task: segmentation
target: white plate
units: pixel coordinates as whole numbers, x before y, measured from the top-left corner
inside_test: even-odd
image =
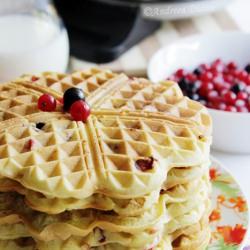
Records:
[[[249,216],[248,207],[245,195],[243,193],[239,185],[236,181],[224,166],[219,162],[212,157],[212,163],[210,169],[210,175],[212,183],[213,190],[212,195],[212,204],[213,208],[212,213],[210,216],[210,222],[212,233],[212,237],[211,242],[207,250],[239,250],[247,244],[248,240]]]

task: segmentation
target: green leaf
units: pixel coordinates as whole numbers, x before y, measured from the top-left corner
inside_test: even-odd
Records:
[[[238,246],[234,245],[227,245],[224,241],[224,239],[221,239],[218,243],[212,246],[210,246],[206,249],[209,250],[237,250],[238,248]]]
[[[222,192],[226,197],[227,198],[235,198],[237,197],[239,193],[239,189],[237,188],[232,187],[230,186],[226,183],[225,183],[218,181],[214,181],[213,183],[213,187],[217,187],[216,188],[221,190]]]

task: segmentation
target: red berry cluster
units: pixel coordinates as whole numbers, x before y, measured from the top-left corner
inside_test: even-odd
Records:
[[[250,112],[250,63],[244,69],[240,69],[236,63],[232,61],[228,63],[223,62],[220,58],[209,64],[201,64],[192,72],[186,71],[183,69],[178,69],[169,79],[177,82],[185,95],[194,100],[200,102],[210,108],[226,111],[235,112]]]
[[[81,121],[86,122],[90,114],[90,109],[89,105],[85,102],[85,99],[84,94],[82,90],[78,88],[69,88],[64,94],[64,95],[63,99],[57,101],[63,106],[64,111],[68,112],[69,111],[72,117],[75,121]],[[57,103],[56,99],[52,96],[48,94],[43,94],[38,100],[38,108],[43,111],[49,112],[57,110],[56,109]]]

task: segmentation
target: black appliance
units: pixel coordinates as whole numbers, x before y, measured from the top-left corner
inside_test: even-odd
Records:
[[[171,1],[137,0],[53,0],[57,10],[63,19],[69,34],[71,49],[71,54],[76,57],[83,60],[98,63],[104,63],[112,61],[141,40],[151,34],[160,27],[161,21],[145,19],[141,14],[140,7],[140,3],[170,2]],[[178,0],[183,2],[189,0]]]

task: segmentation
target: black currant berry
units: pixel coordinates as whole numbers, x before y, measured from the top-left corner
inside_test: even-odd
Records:
[[[195,75],[200,76],[202,72],[203,71],[199,68],[196,68],[193,72]]]
[[[249,64],[245,67],[245,71],[247,71],[250,75],[250,64]]]
[[[65,91],[63,98],[64,107],[63,105],[64,111],[69,111],[70,108],[73,103],[79,100],[81,100],[85,101],[85,98],[84,93],[81,89],[73,87]]]
[[[189,85],[188,81],[184,78],[182,78],[178,83],[182,91],[184,91],[188,90],[188,85]]]
[[[245,88],[244,84],[238,83],[236,84],[231,87],[231,91],[232,91],[236,94],[237,94],[245,89]]]

